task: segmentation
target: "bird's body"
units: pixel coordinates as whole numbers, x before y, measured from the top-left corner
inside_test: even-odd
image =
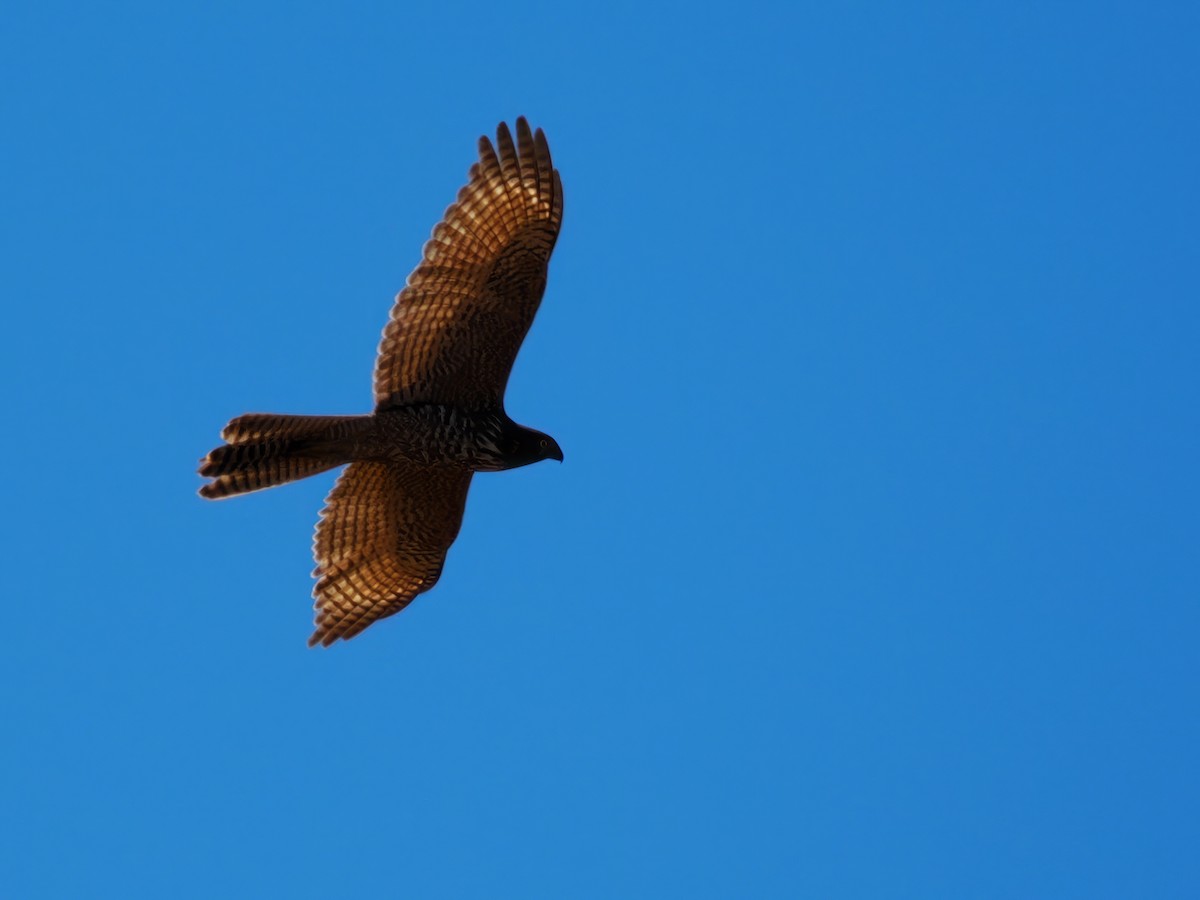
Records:
[[[435,404],[406,404],[382,410],[375,415],[375,427],[362,438],[355,457],[410,461],[423,465],[452,465],[471,472],[503,471],[537,461],[522,453],[522,434],[531,431],[515,423],[502,411],[471,411],[452,406]]]
[[[375,377],[375,412],[358,416],[301,416],[250,414],[233,419],[221,433],[226,442],[203,459],[200,473],[215,479],[200,489],[201,496],[217,499],[285,483],[350,463],[327,499],[315,537],[317,629],[309,642],[326,644],[356,635],[377,619],[397,612],[438,581],[448,548],[458,534],[469,483],[475,472],[501,471],[546,459],[563,459],[557,443],[547,435],[514,423],[503,410],[504,388],[518,349],[539,306],[562,213],[561,185],[542,132],[532,133],[524,119],[518,119],[516,145],[503,123],[497,131],[498,156],[487,138],[480,139],[480,161],[425,247],[424,258],[398,296],[380,348]]]

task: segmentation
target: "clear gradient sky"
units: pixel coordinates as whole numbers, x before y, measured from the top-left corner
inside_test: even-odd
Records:
[[[461,897],[1180,898],[1200,896],[1198,453],[1200,8],[1193,4],[445,4],[13,4],[5,7],[0,68],[6,492],[0,879],[10,897]],[[367,411],[374,351],[393,296],[473,161],[476,136],[522,113],[546,130],[566,188],[566,215],[545,301],[508,388],[513,418],[557,436],[567,460],[477,479],[441,584],[405,612],[332,651],[310,651],[310,534],[333,475],[216,505],[197,499],[194,466],[233,414]]]

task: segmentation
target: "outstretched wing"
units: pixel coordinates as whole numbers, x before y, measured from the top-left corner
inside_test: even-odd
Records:
[[[423,249],[423,258],[397,297],[380,346],[374,381],[376,408],[409,402],[445,403],[470,408],[490,408],[500,404],[515,357],[537,311],[545,287],[548,263],[559,232],[562,214],[562,186],[541,128],[533,134],[523,116],[516,121],[516,147],[505,123],[497,127],[498,154],[486,136],[479,139],[479,160],[470,170],[469,179]]]
[[[379,619],[399,612],[420,593],[429,590],[438,581],[447,551],[460,529],[471,472],[451,467],[425,467],[410,463],[382,462],[354,462],[345,469],[327,499],[314,538],[316,630],[309,640],[310,647],[353,637]]]

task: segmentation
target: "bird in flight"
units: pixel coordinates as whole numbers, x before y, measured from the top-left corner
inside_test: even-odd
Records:
[[[479,138],[479,160],[423,249],[423,257],[396,298],[379,348],[374,375],[374,412],[368,415],[318,416],[247,414],[231,420],[222,431],[223,444],[203,458],[198,473],[213,480],[199,488],[202,498],[220,499],[304,478],[348,463],[327,498],[314,534],[315,626],[309,646],[353,638],[377,620],[397,613],[438,581],[449,548],[459,531],[473,473],[506,470],[548,459],[563,460],[562,452],[554,438],[511,421],[504,409],[505,387],[516,356],[540,304],[562,217],[562,187],[541,128],[533,133],[524,117],[516,119],[516,142],[504,122],[498,126],[495,146],[486,136]]]

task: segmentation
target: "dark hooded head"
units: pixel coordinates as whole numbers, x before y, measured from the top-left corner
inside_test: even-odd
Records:
[[[548,459],[563,461],[563,455],[561,449],[554,438],[542,432],[516,425],[507,436],[509,442],[505,449],[505,460],[508,468],[515,468]]]

